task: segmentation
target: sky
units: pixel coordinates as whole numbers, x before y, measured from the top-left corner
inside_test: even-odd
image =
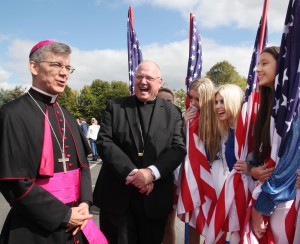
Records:
[[[232,64],[240,75],[247,76],[257,29],[263,9],[264,0],[99,0],[10,0],[0,2],[0,88],[11,89],[18,85],[28,89],[31,85],[31,75],[28,69],[28,56],[31,49],[38,41],[49,39],[66,43],[72,47],[71,64],[76,70],[70,75],[68,84],[71,88],[79,91],[86,85],[90,85],[95,79],[99,79],[110,82],[116,80],[128,82],[127,37],[127,22],[129,5],[133,7],[134,17],[134,27],[141,46],[144,60],[153,60],[160,66],[164,85],[172,89],[185,89],[185,79],[187,71],[188,58],[189,22],[190,13],[195,14],[200,35],[202,40],[203,62],[202,77],[215,63],[227,60]],[[289,0],[270,0],[268,8],[268,45],[280,45],[287,8]]]

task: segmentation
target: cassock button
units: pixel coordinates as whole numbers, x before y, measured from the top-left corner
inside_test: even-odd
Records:
[[[69,167],[72,167],[73,164],[71,163],[69,163]]]
[[[64,128],[61,128],[61,131],[64,131]]]
[[[65,135],[64,140],[67,140],[67,137]]]
[[[67,154],[67,156],[69,159],[71,155],[69,154]]]
[[[70,146],[69,145],[65,145],[65,149],[68,149]]]
[[[63,119],[59,119],[60,124],[62,121],[63,123]]]

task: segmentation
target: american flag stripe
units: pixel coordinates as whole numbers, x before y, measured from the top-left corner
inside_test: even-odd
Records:
[[[277,74],[275,82],[275,98],[273,102],[273,108],[271,120],[271,141],[274,141],[274,147],[272,144],[271,156],[274,162],[278,165],[282,163],[280,160],[284,151],[286,146],[300,146],[293,144],[289,145],[285,142],[288,140],[288,133],[296,116],[295,115],[299,113],[300,66],[300,36],[299,32],[300,26],[300,0],[290,0],[285,21],[284,29],[281,42],[280,56],[279,57]],[[286,230],[286,237],[290,243],[299,243],[300,239],[300,215],[299,211],[300,191],[297,189],[297,194],[289,213],[286,218],[285,222]],[[289,162],[289,165],[293,171],[294,169],[291,164],[298,164],[299,169],[299,162]]]
[[[300,76],[300,36],[299,32],[300,24],[300,0],[290,0],[286,16],[284,31],[282,36],[281,45],[277,69],[277,73],[275,81],[275,91],[271,119],[270,132],[272,145],[270,162],[277,165],[271,176],[261,187],[262,191],[268,194],[272,194],[272,199],[277,196],[273,193],[280,194],[283,188],[287,199],[295,193],[295,181],[290,179],[295,179],[295,172],[297,167],[299,167],[299,136],[296,135],[299,129],[299,98]],[[293,228],[299,208],[296,208],[297,200],[299,201],[299,196],[296,196],[294,203],[284,221],[282,226],[282,231],[278,230],[275,232],[280,233],[278,243],[292,243],[295,232]],[[271,229],[268,226],[268,231],[264,238],[272,237]],[[294,129],[293,133],[288,133],[292,127]],[[291,158],[287,157],[289,153]],[[285,156],[285,151],[288,152]]]
[[[188,122],[187,127],[186,143],[187,145],[187,156],[183,165],[181,176],[181,183],[177,207],[178,217],[190,225],[197,229],[199,233],[204,234],[206,231],[212,215],[216,200],[216,194],[214,188],[212,179],[203,141],[198,136],[199,112],[196,117],[192,121]],[[187,72],[186,83],[187,91],[191,82],[197,78],[201,77],[202,65],[202,48],[201,40],[196,21],[195,15],[190,14],[190,41],[189,56]],[[187,95],[186,105],[187,109],[189,106],[189,100]]]
[[[207,228],[214,209],[214,204],[216,201],[216,194],[213,186],[213,182],[206,156],[204,144],[202,140],[199,140],[198,134],[199,112],[196,117],[192,121],[188,122],[187,143],[188,154],[185,160],[181,180],[180,190],[177,207],[178,216],[181,220],[186,222],[198,230],[199,233],[204,234]]]
[[[221,231],[240,231],[240,237],[243,233],[246,210],[249,203],[254,186],[251,176],[238,174],[234,168],[228,176],[224,184],[223,188],[216,204],[215,210],[208,229],[206,239],[206,243],[213,243]],[[267,27],[261,24],[267,22],[262,20],[264,20],[267,10],[266,6],[268,1],[265,1],[265,5],[263,14],[257,32],[252,57],[249,69],[244,101],[241,113],[238,120],[235,138],[235,150],[236,158],[245,161],[252,146],[251,140],[252,142],[253,127],[257,111],[259,99],[257,80],[257,76],[255,70],[259,57],[260,51],[263,47],[260,47],[261,43],[265,46],[267,41],[267,28],[264,32],[262,29]]]

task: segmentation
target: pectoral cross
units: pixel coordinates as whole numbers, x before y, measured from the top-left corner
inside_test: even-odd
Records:
[[[67,163],[69,160],[69,158],[66,158],[64,152],[62,152],[62,158],[59,158],[58,161],[59,162],[63,164],[64,173],[67,173],[66,161]]]

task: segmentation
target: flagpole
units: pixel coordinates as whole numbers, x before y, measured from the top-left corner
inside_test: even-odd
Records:
[[[186,109],[188,109],[190,105],[190,101],[188,96],[189,80],[188,81],[189,77],[187,75],[186,80]],[[192,27],[193,15],[194,14],[190,13],[190,26],[189,41],[189,51],[192,43],[192,30],[193,32]]]
[[[129,17],[131,21],[133,30],[134,28],[134,18],[132,6],[130,6],[129,9]]]
[[[267,18],[267,13],[269,0],[265,0],[264,3],[264,5],[262,17],[262,24],[260,36],[261,37],[260,40],[259,51],[259,55],[262,51],[263,47],[263,42],[265,38],[264,39],[265,35],[266,24]]]
[[[186,109],[188,109],[190,105],[190,102],[188,94],[189,83],[188,76],[186,78]],[[189,51],[192,43],[192,25],[193,17],[193,13],[190,13],[190,25],[189,42]],[[185,223],[185,230],[184,243],[187,244],[189,243],[189,237],[188,239],[189,229],[189,225],[186,221]]]

